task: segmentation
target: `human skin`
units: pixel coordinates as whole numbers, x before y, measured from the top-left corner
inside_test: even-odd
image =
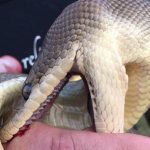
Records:
[[[5,55],[5,56],[0,57],[0,72],[4,72],[5,73],[9,72],[14,73],[21,73],[22,71],[22,67],[18,60],[12,56]]]
[[[5,149],[8,150],[12,150],[12,148],[16,150],[42,150],[93,150],[143,150],[149,150],[150,148],[150,139],[147,137],[129,134],[106,134],[102,133],[100,134],[90,131],[76,131],[56,128],[36,122],[31,125],[29,130],[26,131],[24,135],[15,137],[10,143],[6,145]]]
[[[80,131],[76,131],[67,129],[63,129],[55,128],[38,122],[34,122],[30,127],[22,136],[18,136],[16,137],[8,143],[4,145],[5,150],[38,150],[58,150],[56,149],[63,150],[76,150],[74,149],[81,150],[92,150],[90,149],[99,150],[97,149],[104,150],[149,150],[150,148],[150,138],[142,136],[131,134],[102,134],[104,133],[99,134],[92,131],[86,131],[88,130]],[[20,63],[14,58],[10,56],[2,56],[4,57],[0,57],[0,72],[13,72],[20,73],[22,69]]]

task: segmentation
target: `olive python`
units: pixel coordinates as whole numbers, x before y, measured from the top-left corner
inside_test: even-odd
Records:
[[[150,2],[146,0],[79,0],[74,3],[66,7],[50,28],[46,36],[42,46],[42,50],[26,79],[19,75],[14,77],[10,77],[5,74],[1,75],[0,94],[1,103],[0,106],[0,138],[3,143],[8,141],[19,132],[24,130],[33,122],[41,118],[53,103],[50,114],[48,114],[45,120],[50,120],[53,125],[69,127],[77,123],[77,125],[73,128],[80,129],[93,125],[87,109],[87,92],[83,81],[74,81],[65,85],[72,74],[79,74],[87,84],[90,94],[93,118],[96,132],[115,133],[122,133],[126,130],[130,129],[150,106]],[[56,102],[53,100],[57,97],[61,99]],[[59,120],[61,114],[65,121]],[[61,98],[63,94],[57,95],[61,92],[66,94]],[[78,112],[82,113],[76,118]],[[16,96],[16,93],[22,93],[22,94]],[[73,123],[69,125],[71,118]],[[10,80],[5,81],[6,77]],[[70,99],[76,99],[72,102]],[[11,85],[15,82],[15,86]],[[70,100],[65,100],[69,98]]]

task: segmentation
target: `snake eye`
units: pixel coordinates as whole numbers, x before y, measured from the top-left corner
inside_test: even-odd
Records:
[[[32,89],[32,84],[30,83],[26,84],[25,84],[22,91],[22,94],[25,100],[27,100],[28,99]]]

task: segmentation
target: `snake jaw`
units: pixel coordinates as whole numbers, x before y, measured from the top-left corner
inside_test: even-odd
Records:
[[[15,137],[24,135],[25,132],[29,129],[30,129],[30,124],[35,121],[39,119],[38,118],[42,117],[42,120],[39,120],[47,124],[49,124],[53,126],[69,128],[80,130],[87,128],[92,126],[89,114],[88,114],[86,106],[87,104],[87,93],[85,85],[84,87],[84,82],[81,80],[75,82],[73,78],[72,77],[73,80],[68,83],[63,89],[59,95],[59,96],[55,101],[52,107],[48,113],[46,113],[49,108],[52,104],[57,94],[61,89],[62,85],[57,86],[51,95],[40,105],[39,109],[35,111],[31,117],[21,126],[16,128],[17,123],[12,125],[14,126],[11,128],[15,128],[11,133],[5,134],[9,137],[7,137],[8,141],[4,141],[4,139],[2,139],[3,143],[11,140]],[[50,119],[49,121],[45,118],[42,116],[46,117],[48,115]],[[3,134],[7,131],[3,132],[2,130],[3,133],[0,132],[3,138]],[[63,81],[60,83],[64,84]],[[73,114],[73,118],[71,117]]]
[[[6,142],[13,138],[14,137],[18,135],[22,135],[28,128],[32,122],[39,120],[43,115],[52,105],[52,104],[56,98],[63,87],[69,79],[69,78],[68,74],[64,79],[60,81],[60,83],[56,86],[51,94],[44,100],[43,101],[36,110],[32,113],[24,112],[27,110],[28,112],[29,108],[27,108],[20,112],[21,114],[22,115],[17,114],[15,116],[11,122],[6,124],[2,130],[0,131],[1,137],[5,138],[0,140],[2,140],[2,142]],[[13,127],[17,127],[16,130],[11,130],[7,131],[6,129],[11,129]],[[21,118],[25,113],[25,116],[21,122],[20,123]],[[25,102],[24,108],[28,106]],[[12,126],[11,128],[8,126]],[[3,136],[4,135],[6,136]]]
[[[39,120],[44,114],[46,112],[50,109],[50,106],[51,108],[54,101],[60,92],[61,90],[67,82],[69,80],[69,76],[68,76],[66,77],[64,78],[66,79],[61,80],[59,84],[55,87],[52,93],[48,96],[44,102],[40,104],[39,108],[35,111],[34,111],[32,115],[19,130],[19,132],[18,130],[19,134],[21,133],[25,133],[24,132],[29,126],[30,124],[31,126],[32,122]],[[18,133],[17,134],[18,136]]]
[[[88,120],[88,113],[86,109],[85,111],[87,101],[85,100],[87,99],[86,94],[87,96],[86,90],[82,87],[84,87],[84,85],[83,81],[76,81],[78,82],[71,81],[73,82],[69,82],[64,88],[60,94],[59,98],[57,98],[57,102],[60,104],[63,103],[64,110],[62,110],[62,115],[64,114],[63,118],[64,122],[62,127],[72,128],[75,124],[77,126],[73,129],[82,129],[86,128],[91,127],[90,117]],[[30,130],[30,124],[32,124],[32,122],[36,121],[42,117],[44,117],[43,116],[51,106],[57,95],[63,86],[67,81],[69,77],[66,78],[66,79],[60,82],[60,83],[55,89],[52,94],[47,97],[47,98],[33,114],[25,123],[24,125],[17,130],[14,132],[16,132],[11,139],[12,139],[17,136],[22,136],[29,128]],[[77,121],[76,122],[74,121],[70,118],[66,118],[65,116],[70,116],[70,113],[76,114],[78,116],[78,115],[81,116],[76,118],[79,119],[81,119],[81,121],[79,120]],[[57,104],[53,104],[55,105],[49,110],[52,110],[49,112],[52,116],[50,117],[52,118],[54,117],[53,115],[56,111],[54,106],[57,106]],[[68,106],[69,105],[69,102],[72,107],[76,107],[77,108],[72,108],[70,107],[67,111],[67,106],[65,109],[65,102]],[[59,118],[59,116],[57,113],[56,119],[57,117],[59,121],[58,124],[60,128],[60,120],[62,116]],[[68,122],[67,120],[71,121],[74,124],[65,124],[66,120]],[[69,112],[69,109],[72,109],[77,111],[76,113],[71,110]],[[51,125],[56,126],[58,125],[54,124],[53,123],[53,122],[50,122]],[[72,91],[72,93],[68,93],[68,91]],[[81,100],[81,97],[83,94],[83,98]],[[75,100],[74,98],[75,96],[77,99]],[[74,103],[74,106],[72,106],[72,103]],[[73,88],[75,90],[70,90]],[[75,122],[79,123],[80,121],[80,124],[78,124]],[[73,100],[71,100],[71,96]],[[68,114],[68,115],[66,114],[67,112]],[[81,117],[82,115],[84,117]],[[55,120],[56,122],[58,121],[56,120]],[[14,126],[16,126],[15,123]],[[78,107],[80,106],[81,108]],[[74,119],[76,120],[75,117]],[[79,110],[80,108],[80,112]],[[9,139],[8,141],[10,141]],[[76,101],[78,102],[75,102]],[[43,120],[42,121],[43,123]],[[12,133],[13,135],[13,132]],[[3,141],[4,143],[4,140]]]
[[[34,111],[35,111],[39,108],[42,103],[43,105],[44,99],[45,101],[51,92],[54,95],[52,96],[56,96],[57,89],[55,89],[63,79],[65,80],[68,72],[70,71],[74,63],[74,61],[76,53],[76,48],[79,48],[76,46],[73,45],[75,44],[70,45],[72,43],[69,43],[69,49],[72,47],[73,49],[73,51],[68,54],[65,58],[60,59],[60,58],[55,60],[55,63],[53,67],[48,69],[42,77],[40,78],[39,83],[34,84],[33,88],[32,86],[32,91],[28,99],[24,105],[22,110],[18,111],[18,113],[13,117],[11,121],[10,121],[1,129],[0,134],[1,140],[2,142],[6,142],[13,137],[13,135],[17,133],[21,127],[23,127],[28,119],[36,116],[32,116]],[[33,78],[34,66],[36,69],[38,62],[39,61],[37,61],[32,68],[31,72],[25,83],[31,83],[27,81],[31,79],[30,77],[32,76]],[[39,57],[41,57],[42,57],[44,52],[43,50]],[[66,45],[63,46],[66,48]],[[40,62],[40,58],[38,59]]]

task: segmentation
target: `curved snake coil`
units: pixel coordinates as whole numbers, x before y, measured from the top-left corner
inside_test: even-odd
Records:
[[[118,133],[131,128],[139,119],[148,108],[150,104],[150,22],[150,2],[146,0],[79,0],[78,1],[68,6],[55,21],[48,32],[42,47],[42,52],[33,66],[24,84],[23,91],[29,90],[30,94],[26,96],[27,100],[23,102],[23,105],[16,104],[19,107],[12,117],[3,125],[0,131],[0,137],[2,142],[6,142],[14,136],[19,130],[24,128],[28,124],[32,123],[36,115],[40,113],[40,109],[44,109],[46,104],[51,102],[47,98],[52,93],[55,95],[56,88],[68,74],[73,73],[81,74],[87,82],[91,97],[92,106],[94,117],[94,122],[97,132]]]

